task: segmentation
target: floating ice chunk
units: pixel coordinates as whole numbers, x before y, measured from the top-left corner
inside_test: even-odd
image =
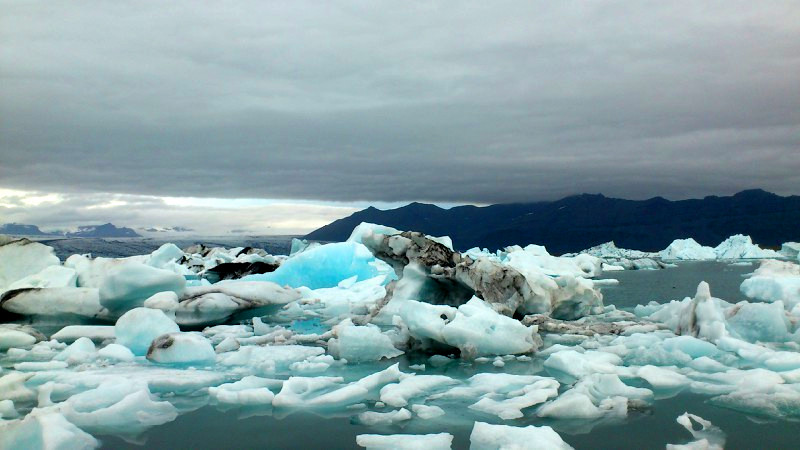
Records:
[[[183,251],[173,243],[166,243],[151,253],[147,259],[146,264],[153,267],[157,268],[170,270],[176,273],[185,274],[192,273],[186,267],[176,263],[179,260],[185,256]]]
[[[473,357],[488,355],[498,355],[527,353],[535,350],[537,346],[532,336],[536,333],[536,327],[526,327],[517,320],[498,314],[482,300],[474,296],[470,301],[458,308],[458,313],[453,320],[446,324],[442,332],[442,337],[447,344],[460,349],[462,356]]]
[[[141,307],[129,311],[122,315],[117,321],[115,325],[115,333],[118,343],[127,347],[137,356],[145,355],[154,339],[161,335],[180,331],[178,325],[161,310],[152,309]]]
[[[0,423],[2,423],[2,419],[12,419],[18,417],[18,413],[15,408],[13,400],[0,400]]]
[[[12,372],[0,377],[0,400],[11,400],[15,402],[27,401],[36,398],[36,393],[23,384],[34,375],[31,374],[16,372]]]
[[[537,415],[540,417],[550,417],[562,419],[595,419],[603,416],[604,411],[594,404],[591,398],[586,394],[582,392],[577,392],[569,391],[553,401],[546,404],[538,410]],[[621,412],[622,416],[627,413],[627,402],[624,402],[624,408]]]
[[[679,336],[665,339],[662,344],[663,348],[669,351],[678,350],[688,355],[693,359],[705,356],[708,357],[716,355],[720,352],[715,345],[697,338],[690,336]]]
[[[371,411],[368,411],[361,413],[357,416],[359,421],[363,424],[369,426],[373,426],[390,425],[397,422],[408,420],[412,418],[412,413],[408,410],[402,407],[401,409],[384,413]]]
[[[400,234],[400,230],[390,227],[366,222],[362,222],[354,228],[347,240],[349,242],[364,243],[364,240],[370,241],[376,237],[374,236],[380,236]]]
[[[180,332],[166,334],[159,336],[153,340],[147,352],[147,359],[154,362],[166,364],[202,364],[213,363],[216,357],[216,354],[213,347],[209,341],[199,333]]]
[[[154,309],[158,309],[164,311],[169,317],[174,318],[175,313],[179,306],[179,302],[178,295],[172,291],[165,291],[154,294],[145,300],[143,304],[144,307]]]
[[[600,275],[602,271],[601,265],[602,263],[599,258],[586,254],[580,254],[573,257],[557,257],[549,255],[537,248],[529,252],[530,245],[521,251],[515,251],[508,253],[506,262],[511,266],[524,273],[533,270],[537,270],[553,277],[563,276],[566,275],[571,276],[592,278]]]
[[[381,300],[386,296],[386,290],[384,286],[385,276],[377,276],[370,279],[356,282],[346,286],[341,283],[335,287],[318,289],[311,291],[308,297],[319,300],[320,305],[314,308],[314,312],[319,314],[323,317],[334,319],[338,318],[342,319],[356,315],[366,315]],[[353,276],[346,281],[356,281]]]
[[[323,348],[297,345],[272,345],[270,346],[243,346],[236,350],[220,354],[218,363],[224,366],[242,366],[254,371],[265,374],[274,373],[278,370],[288,370],[291,364],[305,360],[325,353]]]
[[[14,364],[14,369],[20,371],[24,372],[47,371],[58,370],[67,368],[70,365],[64,361],[42,361],[40,362],[30,361],[23,362]]]
[[[559,384],[556,380],[548,378],[539,378],[539,379],[523,387],[518,391],[510,393],[507,398],[499,400],[488,396],[483,397],[477,402],[469,406],[470,409],[490,414],[494,414],[504,420],[508,420],[523,417],[522,410],[538,404],[543,403],[549,399],[557,396]]]
[[[480,422],[475,422],[470,438],[470,450],[528,449],[533,450],[567,450],[572,449],[550,426],[537,427],[532,425],[525,427],[517,427],[502,425],[496,425]]]
[[[652,400],[654,394],[648,389],[633,387],[623,384],[617,375],[596,373],[583,378],[571,389],[554,400],[544,405],[538,410],[537,415],[543,417],[593,419],[609,414],[619,416],[625,416],[630,402],[646,402]]]
[[[135,357],[131,350],[124,346],[116,343],[113,343],[106,346],[98,351],[98,357],[116,361],[132,361]]]
[[[277,307],[301,298],[302,294],[298,290],[280,286],[272,282],[260,281],[243,282],[234,280],[230,280],[207,286],[190,287],[186,289],[180,300],[176,315],[176,321],[182,325],[195,325],[219,323],[227,319],[234,313],[244,310],[265,307]]]
[[[89,339],[85,337],[81,337],[67,347],[54,357],[53,359],[57,361],[64,361],[71,365],[75,365],[85,363],[94,360],[97,356],[97,351],[93,342]]]
[[[411,406],[411,410],[419,417],[422,419],[430,419],[446,415],[443,409],[437,406],[431,406],[420,404],[416,404]]]
[[[280,391],[275,396],[273,400],[273,406],[278,407],[292,407],[311,406],[311,400],[339,387],[340,387],[343,380],[341,377],[291,377],[284,382]],[[366,391],[361,391],[362,396]]]
[[[309,373],[325,372],[335,361],[333,356],[329,355],[321,355],[312,357],[304,361],[292,363],[289,368],[292,372]]]
[[[173,291],[179,294],[185,289],[185,277],[171,271],[160,269],[132,261],[127,261],[123,263],[111,265],[103,277],[99,287],[100,303],[111,311],[121,313],[137,307],[141,307],[146,299],[157,293],[165,291]]]
[[[364,244],[370,247],[370,244],[374,245],[383,240],[383,236],[400,235],[402,231],[386,226],[362,222],[352,232],[347,242],[355,242]],[[446,247],[452,251],[453,247],[451,238],[447,236],[437,237],[425,235],[426,238],[431,240]],[[395,250],[398,255],[404,252],[404,249],[398,248]],[[395,245],[402,245],[402,240],[397,240]]]
[[[457,313],[457,309],[446,305],[434,305],[427,303],[410,300],[403,300],[396,298],[391,301],[400,304],[399,314],[406,326],[408,327],[410,335],[423,341],[428,340],[444,343],[443,330],[446,324],[453,320]]]
[[[636,371],[637,376],[643,379],[656,389],[675,389],[689,386],[690,381],[686,376],[674,370],[650,365],[647,365],[640,368]]]
[[[328,340],[328,348],[332,355],[341,359],[345,359],[349,362],[355,362],[376,361],[384,358],[391,359],[404,353],[395,348],[390,338],[381,332],[379,328],[373,325],[363,326],[356,326],[348,319],[332,329],[335,337]]]
[[[689,413],[685,413],[677,418],[677,422],[690,432],[696,440],[684,445],[669,444],[665,447],[669,450],[723,450],[725,441],[725,434],[717,427],[710,422],[698,416]],[[695,430],[693,421],[701,426],[701,430]]]
[[[103,341],[115,339],[114,326],[96,325],[70,325],[63,328],[51,336],[51,339],[55,339],[61,342],[70,343],[75,341],[82,337],[86,337],[96,343],[102,343]]]
[[[458,381],[446,376],[440,375],[414,375],[403,379],[398,383],[389,384],[383,387],[380,391],[380,400],[386,404],[395,407],[402,407],[407,405],[411,399],[430,394],[437,390],[450,385],[459,383]]]
[[[778,252],[761,248],[753,243],[750,236],[738,234],[729,237],[714,249],[717,259],[750,259],[777,258],[783,256]]]
[[[658,253],[663,260],[713,260],[718,257],[714,248],[703,246],[698,243],[692,238],[686,239],[676,239],[665,249]]]
[[[73,314],[91,318],[105,316],[104,309],[100,303],[99,290],[95,288],[32,288],[4,292],[0,298],[4,310],[23,315],[34,315],[57,316],[67,314]]]
[[[552,354],[545,360],[544,364],[545,368],[562,372],[576,379],[585,377],[594,373],[616,373],[618,367],[622,362],[621,358],[615,354],[597,351],[587,351],[583,353],[573,350],[564,350]]]
[[[49,266],[56,266],[60,265],[60,260],[55,254],[54,249],[48,246],[25,239],[21,239],[0,244],[0,293],[6,290],[10,285],[16,281],[40,272]]]
[[[743,339],[749,342],[783,342],[787,340],[791,327],[790,321],[786,314],[782,300],[771,304],[740,302],[726,313],[731,316],[727,320],[730,329]]]
[[[223,353],[227,352],[234,351],[240,348],[240,345],[237,339],[233,337],[226,337],[215,346],[215,353]]]
[[[314,378],[292,377],[285,383],[273,402],[273,406],[280,407],[342,408],[360,403],[368,399],[376,399],[380,389],[390,383],[398,381],[404,374],[399,371],[399,364],[395,364],[384,370],[370,375],[346,385],[341,385],[342,379],[337,377],[318,377]]]
[[[687,298],[682,301],[673,301],[662,306],[654,307],[654,311],[648,311],[650,307],[638,308],[636,314],[651,313],[646,317],[650,320],[662,323],[677,334],[693,336],[714,342],[729,335],[726,324],[724,308],[729,307],[728,303],[716,298],[711,297],[709,284],[701,281],[698,286],[694,299]]]
[[[531,375],[520,375],[504,373],[480,373],[470,377],[467,381],[467,386],[456,386],[443,393],[431,395],[431,399],[448,399],[471,400],[477,398],[483,397],[489,394],[495,397],[506,397],[516,395],[522,392],[523,387],[533,384],[542,379],[553,380],[552,378],[548,378]]]
[[[179,413],[173,405],[165,401],[159,401],[150,391],[146,382],[127,379],[124,383],[113,379],[102,383],[96,388],[72,396],[65,401],[55,406],[69,421],[90,432],[100,434],[123,434],[136,435],[148,428],[172,421]]]
[[[0,324],[0,351],[5,351],[11,348],[28,348],[32,346],[43,339],[43,336],[32,328],[13,324]]]
[[[252,376],[247,376],[236,382],[223,384],[217,387],[209,387],[209,395],[219,403],[227,404],[250,405],[266,405],[271,404],[275,394],[268,387],[274,384],[274,380]]]
[[[497,355],[525,353],[535,350],[537,346],[533,337],[536,331],[536,327],[526,327],[516,320],[499,314],[486,304],[482,299],[474,298],[457,309],[442,305],[435,305],[409,300],[403,301],[400,315],[413,337],[424,340],[429,339],[461,350],[462,357],[475,357],[487,355]]]
[[[100,442],[90,435],[71,423],[61,414],[49,408],[45,409],[36,408],[21,420],[7,421],[0,421],[0,448],[7,449],[75,450],[85,450],[100,447]]]
[[[437,434],[417,435],[404,434],[388,435],[366,434],[356,436],[356,444],[369,450],[450,450],[452,444],[453,436],[448,433],[441,433]]]
[[[385,263],[376,259],[364,245],[354,242],[344,242],[323,245],[303,252],[289,258],[277,269],[273,272],[243,277],[241,281],[270,281],[282,285],[297,287],[305,286],[311,289],[328,288],[336,287],[341,281],[356,276],[362,281],[381,275],[388,277],[394,277],[394,270]]]
[[[785,307],[790,310],[800,303],[800,265],[784,261],[766,260],[761,263],[759,268],[755,270],[751,277],[743,281],[740,287],[741,293],[750,298],[767,302],[783,301]]]
[[[76,287],[77,278],[77,274],[74,269],[69,268],[58,265],[49,265],[39,272],[25,277],[10,284],[7,288],[7,290],[34,288],[53,288]]]

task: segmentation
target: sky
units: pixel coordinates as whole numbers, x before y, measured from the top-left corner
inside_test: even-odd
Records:
[[[800,193],[800,2],[706,1],[413,2],[85,1],[0,1],[0,222],[34,223],[50,229],[110,221],[127,227],[182,226],[213,234],[237,230],[273,234],[306,232],[371,204],[385,209],[416,200],[446,205],[550,200],[585,192],[635,199],[663,196],[672,199],[732,194],[744,189],[761,188],[784,195]]]

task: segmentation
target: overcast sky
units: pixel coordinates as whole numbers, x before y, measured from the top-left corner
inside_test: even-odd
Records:
[[[451,204],[547,200],[583,191],[636,199],[659,195],[671,198],[699,197],[757,187],[783,194],[800,194],[800,1],[539,2],[360,2],[0,1],[0,220],[57,226],[110,220],[121,225],[181,225],[220,231],[234,229],[306,231],[369,204],[391,206],[414,200]]]

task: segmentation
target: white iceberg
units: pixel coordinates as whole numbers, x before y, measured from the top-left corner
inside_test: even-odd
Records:
[[[661,259],[666,260],[714,260],[718,257],[714,248],[701,245],[691,238],[685,239],[676,239],[665,249],[658,254]]]
[[[115,325],[115,330],[116,342],[127,347],[136,355],[141,356],[145,355],[154,339],[164,334],[172,333],[180,331],[178,325],[163,312],[159,310],[146,308],[143,307],[130,310],[119,318]]]
[[[535,426],[517,427],[502,425],[494,425],[482,422],[475,422],[470,437],[470,450],[528,449],[533,450],[570,450],[572,449],[550,426]]]

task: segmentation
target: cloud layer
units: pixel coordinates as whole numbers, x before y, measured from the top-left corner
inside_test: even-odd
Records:
[[[36,224],[46,231],[66,231],[81,225],[95,225],[110,221],[119,226],[134,227],[139,234],[148,235],[147,228],[181,227],[190,229],[192,235],[216,236],[233,234],[268,235],[303,234],[354,212],[360,208],[346,205],[323,204],[247,199],[181,198],[165,198],[139,195],[99,193],[95,194],[82,194],[46,193],[0,189],[0,223],[13,223]]]
[[[703,196],[759,187],[783,194],[797,193],[800,182],[800,2],[768,3],[735,1],[607,2],[237,2],[2,2],[0,10],[0,187],[75,195],[113,191],[138,196],[299,199],[334,201],[374,201],[503,202],[548,199],[582,191],[629,198]]]

